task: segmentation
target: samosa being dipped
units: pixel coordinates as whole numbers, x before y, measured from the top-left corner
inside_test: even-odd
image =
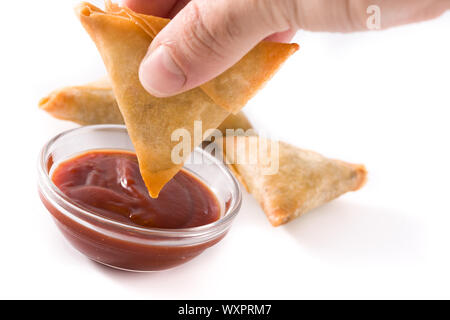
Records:
[[[247,190],[257,199],[269,220],[273,226],[279,226],[347,192],[359,190],[365,184],[367,173],[364,166],[327,158],[315,152],[298,148],[283,142],[273,141],[256,136],[238,136],[234,137],[227,137],[217,143],[218,147],[223,151],[228,165]]]
[[[151,197],[156,197],[164,185],[181,169],[182,165],[173,163],[170,152],[179,141],[171,141],[171,134],[178,129],[185,129],[194,137],[194,121],[202,121],[203,131],[218,127],[230,112],[237,113],[247,101],[290,55],[298,49],[298,45],[264,42],[258,45],[235,65],[217,78],[202,86],[170,98],[157,98],[151,95],[141,86],[138,76],[138,67],[154,37],[170,20],[135,13],[130,10],[109,4],[106,12],[88,3],[83,3],[77,7],[76,11],[81,22],[95,43],[102,57],[111,80],[115,96],[137,154],[141,173]],[[201,141],[192,141],[191,151]],[[189,155],[183,154],[184,160]]]

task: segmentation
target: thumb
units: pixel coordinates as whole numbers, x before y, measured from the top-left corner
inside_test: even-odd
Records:
[[[157,36],[153,41],[146,56],[142,61],[139,72],[140,81],[145,89],[150,93],[159,97],[165,97],[180,93],[198,86],[222,73],[238,61],[259,42],[271,34],[288,30],[293,26],[287,20],[289,10],[285,4],[293,1],[283,0],[279,1],[263,0],[256,1],[240,0],[193,0],[180,11],[175,17]]]

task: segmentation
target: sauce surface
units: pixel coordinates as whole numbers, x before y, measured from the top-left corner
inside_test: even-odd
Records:
[[[85,209],[97,215],[113,220],[135,226],[153,228],[168,228],[173,229],[194,227],[208,224],[220,219],[220,206],[214,194],[198,179],[182,169],[164,188],[156,200],[150,197],[140,174],[137,158],[135,154],[123,151],[112,151],[100,150],[85,153],[61,163],[55,170],[52,176],[52,180],[59,189],[74,202]]]

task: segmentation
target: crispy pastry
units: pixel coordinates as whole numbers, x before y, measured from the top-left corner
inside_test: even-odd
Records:
[[[109,80],[106,78],[98,81],[78,86],[65,87],[54,91],[39,101],[39,107],[53,116],[58,119],[71,121],[83,125],[108,124],[124,124],[123,118],[121,114],[112,90]],[[226,129],[243,129],[244,132],[252,128],[251,124],[245,115],[241,111],[235,115],[231,114],[226,118],[218,128],[224,136],[226,133]]]
[[[315,152],[301,149],[283,142],[275,143],[273,141],[255,136],[237,136],[235,137],[226,137],[223,141],[219,141],[218,145],[224,152],[228,165],[248,191],[257,199],[272,225],[277,226],[284,224],[297,217],[349,191],[355,191],[361,188],[365,183],[367,174],[365,167],[361,165],[352,164],[337,160],[329,159]]]
[[[106,12],[88,3],[83,3],[76,8],[79,19],[95,43],[102,57],[111,80],[115,96],[137,154],[141,173],[151,196],[156,198],[162,188],[181,168],[184,163],[173,163],[171,156],[172,149],[179,142],[170,140],[172,133],[178,129],[185,129],[193,138],[194,120],[201,120],[203,131],[212,128],[217,128],[231,112],[237,113],[244,105],[290,55],[298,49],[298,45],[264,42],[259,44],[239,62],[217,78],[202,86],[169,98],[157,98],[151,95],[141,86],[138,76],[138,68],[153,38],[170,20],[135,13],[126,8],[121,8],[106,1]],[[192,141],[191,150],[197,145],[202,141]],[[185,160],[189,154],[183,154]]]
[[[47,112],[56,118],[63,120],[68,120],[82,125],[103,124],[123,124],[123,118],[118,107],[110,83],[106,78],[98,81],[78,86],[65,87],[54,91],[39,101],[39,107]]]

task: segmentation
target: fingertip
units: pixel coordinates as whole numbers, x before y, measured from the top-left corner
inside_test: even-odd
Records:
[[[139,2],[143,2],[142,1],[136,0],[122,0],[123,5],[127,7],[132,10],[137,12],[139,8]]]
[[[175,61],[172,56],[169,49],[165,45],[161,45],[151,52],[148,56],[143,59],[139,69],[139,78],[142,85],[149,93],[157,97],[166,97],[174,95],[182,91],[186,82],[186,77],[183,71]]]
[[[167,17],[169,13],[177,2],[177,0],[123,0],[123,5],[136,12],[151,15],[162,17]]]
[[[294,30],[289,29],[289,30],[273,34],[266,38],[264,39],[267,41],[283,43],[287,43],[290,42],[297,32]]]

